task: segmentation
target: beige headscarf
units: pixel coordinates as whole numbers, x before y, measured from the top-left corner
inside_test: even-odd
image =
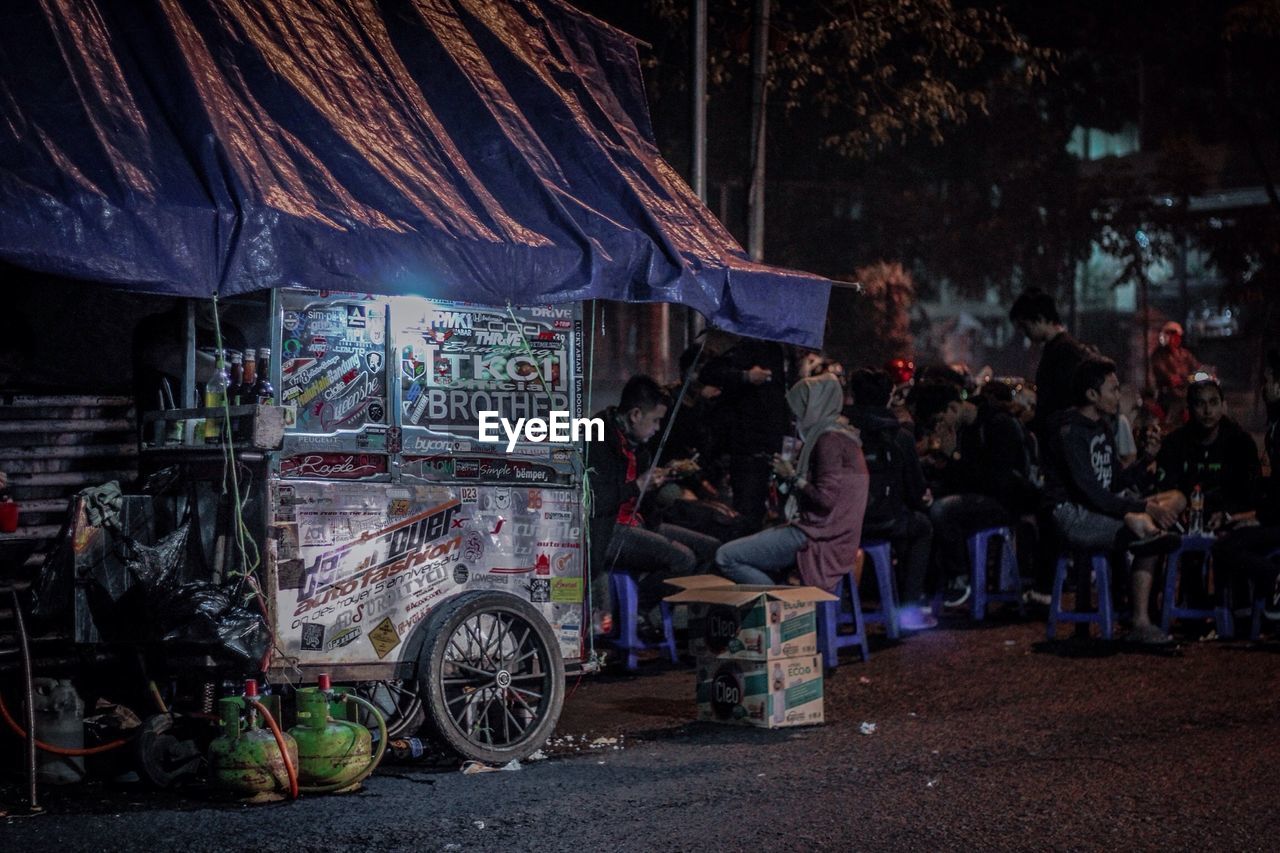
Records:
[[[837,378],[829,373],[799,380],[787,393],[788,404],[797,418],[797,424],[803,443],[796,469],[799,476],[810,479],[809,467],[813,450],[819,438],[828,431],[843,431],[860,443],[856,429],[839,420],[843,399],[843,390]],[[797,515],[796,499],[793,493],[788,499],[785,511],[788,521]]]

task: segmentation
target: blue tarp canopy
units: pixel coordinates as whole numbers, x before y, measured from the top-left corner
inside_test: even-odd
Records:
[[[825,279],[753,263],[658,152],[649,120],[634,39],[554,0],[7,0],[0,40],[0,257],[25,268],[151,293],[204,297],[283,287],[417,295],[501,305],[599,299],[686,304],[728,331],[811,346],[820,345],[830,287]]]

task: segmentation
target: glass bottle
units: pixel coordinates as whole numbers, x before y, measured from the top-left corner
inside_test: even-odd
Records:
[[[223,416],[221,411],[227,400],[227,393],[230,382],[227,370],[224,351],[217,351],[215,371],[206,384],[204,392],[204,407],[207,411],[204,426],[204,443],[218,443],[222,430]]]
[[[256,349],[250,348],[245,350],[244,357],[243,374],[241,382],[233,391],[233,399],[236,404],[252,404],[252,391],[257,379],[256,358]]]
[[[227,391],[227,397],[229,405],[236,405],[238,390],[243,381],[243,358],[242,353],[232,350],[229,355],[230,363],[230,368],[229,385]]]
[[[1188,532],[1193,535],[1199,535],[1203,533],[1203,520],[1204,498],[1203,492],[1201,487],[1198,483],[1193,490],[1189,502],[1190,510],[1189,517]]]
[[[270,361],[271,351],[267,348],[261,348],[258,352],[257,376],[249,399],[245,399],[245,403],[254,403],[262,405],[270,405],[274,403],[275,391],[269,379],[270,371]]]

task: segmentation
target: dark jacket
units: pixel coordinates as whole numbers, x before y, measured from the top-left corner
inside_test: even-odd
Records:
[[[1138,484],[1142,473],[1151,460],[1140,456],[1129,468],[1120,468],[1111,431],[1104,419],[1091,420],[1074,408],[1059,413],[1050,428],[1043,504],[1050,510],[1059,503],[1068,502],[1078,504],[1098,513],[1118,518],[1127,513],[1145,511],[1145,500],[1123,497],[1118,492],[1127,486]]]
[[[1220,512],[1237,513],[1255,509],[1261,468],[1257,448],[1251,436],[1233,420],[1224,416],[1219,422],[1217,438],[1210,444],[1203,444],[1203,430],[1192,421],[1175,430],[1166,438],[1157,457],[1157,487],[1161,489],[1177,489],[1189,496],[1196,485],[1200,485],[1205,499],[1205,512],[1210,513]]]
[[[859,430],[870,480],[869,495],[863,527],[869,534],[891,529],[911,511],[925,511],[923,497],[926,485],[911,431],[883,407],[852,405],[845,408],[844,413],[852,425]]]
[[[704,400],[699,393],[703,385],[692,382],[679,406],[675,406],[674,401],[680,398],[681,384],[677,383],[666,388],[672,400],[673,405],[650,444],[656,449],[663,435],[667,434],[666,444],[662,446],[659,463],[664,465],[673,460],[693,458],[695,451],[705,464],[715,459],[716,445],[711,422],[712,401]]]
[[[716,424],[727,434],[724,449],[733,455],[780,452],[783,436],[790,432],[791,414],[785,399],[792,380],[786,348],[780,343],[745,339],[706,364],[699,376],[699,382],[723,389],[716,410]],[[772,371],[771,381],[758,385],[751,384],[746,378],[746,371],[757,365]]]
[[[973,423],[963,426],[958,430],[956,451],[950,459],[935,453],[929,456],[929,472],[936,497],[963,494],[979,494],[993,498],[1015,516],[1035,509],[1039,499],[1039,490],[1030,479],[1030,462],[1022,426],[1011,415],[981,400],[977,405],[977,414]]]
[[[591,471],[589,478],[592,490],[592,509],[591,516],[593,523],[598,519],[606,519],[611,523],[616,519],[619,509],[625,502],[640,497],[638,479],[626,480],[628,461],[623,449],[624,439],[617,425],[617,407],[610,407],[596,415],[605,422],[604,442],[591,442],[588,446],[587,466]],[[647,471],[652,459],[648,448],[641,445],[632,448],[636,458],[636,478],[641,477]]]
[[[1037,398],[1035,415],[1030,427],[1039,437],[1042,450],[1048,442],[1048,430],[1056,413],[1075,407],[1072,397],[1072,386],[1075,370],[1083,362],[1097,354],[1093,349],[1078,341],[1064,331],[1045,343],[1035,377]]]
[[[598,598],[593,585],[607,584],[605,559],[615,526],[618,512],[623,503],[640,495],[636,480],[627,481],[627,459],[622,449],[623,438],[617,426],[615,407],[611,407],[595,415],[605,420],[604,441],[589,442],[587,448],[588,481],[592,491],[591,517],[588,526],[590,538],[589,569],[593,586],[593,605],[599,606],[608,597]],[[649,466],[650,454],[644,446],[635,447],[637,477],[642,476]]]
[[[1023,426],[1011,415],[979,399],[977,420],[968,429],[976,434],[979,492],[994,498],[1013,514],[1019,515],[1032,511],[1039,501],[1039,489],[1030,478],[1030,460]]]

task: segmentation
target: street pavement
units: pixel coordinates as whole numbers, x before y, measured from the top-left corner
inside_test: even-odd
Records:
[[[532,851],[655,850],[1276,850],[1280,845],[1278,670],[1280,645],[1186,641],[1175,650],[1152,654],[1095,642],[1045,644],[1043,622],[996,618],[979,626],[957,617],[900,643],[875,645],[869,663],[847,658],[826,685],[826,725],[773,731],[694,723],[693,669],[650,660],[636,676],[590,676],[576,683],[546,757],[511,771],[474,774],[410,764],[387,765],[357,794],[259,806],[207,801],[197,790],[179,794],[93,786],[47,791],[45,815],[0,819],[0,851],[157,850],[528,850]]]

